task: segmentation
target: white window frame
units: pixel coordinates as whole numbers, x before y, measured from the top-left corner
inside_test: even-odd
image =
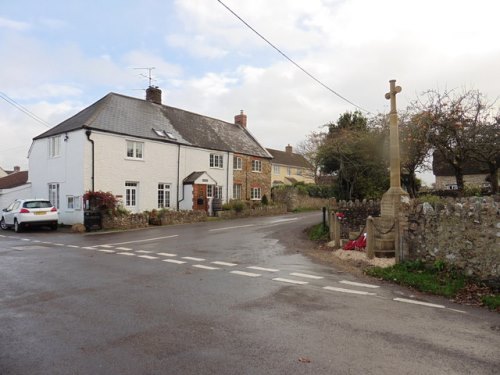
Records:
[[[241,200],[242,194],[242,184],[233,184],[233,199]]]
[[[136,182],[127,181],[126,183],[125,181],[125,207],[128,209],[133,209],[137,208],[138,199],[138,185],[140,185]]]
[[[67,209],[71,211],[75,210],[75,197],[70,195],[68,196],[67,197]]]
[[[221,199],[222,201],[223,195],[223,186],[219,185],[215,185],[217,186],[214,186],[214,198]]]
[[[223,155],[221,154],[217,154],[211,153],[210,155],[209,162],[210,168],[215,168],[222,169],[223,167],[224,162],[223,161]]]
[[[273,172],[275,175],[279,175],[281,173],[280,166],[281,165],[274,164],[273,167]]]
[[[170,208],[170,194],[171,184],[167,183],[158,183],[157,199],[158,207],[159,208]]]
[[[253,160],[252,161],[252,172],[262,172],[262,161],[260,160],[255,159]]]
[[[61,142],[61,136],[55,136],[49,138],[49,146],[48,144],[49,150],[48,149],[49,154],[50,159],[51,158],[55,158],[60,156]]]
[[[292,173],[290,172],[292,171],[291,167],[287,167],[287,176],[291,176]]]
[[[214,196],[214,189],[215,185],[207,185],[207,189],[206,192],[207,198],[213,198]]]
[[[58,209],[59,209],[60,205],[59,201],[60,195],[60,190],[59,183],[49,183],[48,186],[48,192],[49,200],[54,207]]]
[[[262,196],[262,189],[259,187],[252,187],[251,190],[251,200],[261,200]]]
[[[242,158],[238,156],[234,156],[233,159],[233,169],[236,170],[242,170]]]
[[[143,160],[144,158],[144,151],[145,147],[144,142],[135,141],[127,140],[126,143],[126,158],[128,159],[139,160]],[[131,153],[128,151],[132,151]]]

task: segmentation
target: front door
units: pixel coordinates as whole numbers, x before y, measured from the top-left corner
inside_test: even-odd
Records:
[[[208,207],[207,196],[207,185],[198,184],[194,184],[193,187],[193,209],[196,210],[202,210],[207,211]]]

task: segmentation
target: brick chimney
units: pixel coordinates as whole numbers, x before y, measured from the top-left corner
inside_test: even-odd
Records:
[[[162,91],[156,86],[149,86],[146,90],[146,100],[157,104],[162,104]]]
[[[244,114],[243,110],[241,110],[239,115],[236,115],[234,119],[236,125],[239,125],[243,127],[244,128],[246,128],[247,124],[247,116],[248,115]]]
[[[13,169],[13,173],[21,172],[20,171],[20,166],[14,166]]]
[[[289,143],[288,146],[285,147],[285,150],[287,154],[292,154],[293,150],[292,146]]]

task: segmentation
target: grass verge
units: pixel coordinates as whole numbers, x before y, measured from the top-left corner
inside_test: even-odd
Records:
[[[487,306],[489,309],[499,311],[500,313],[500,295],[494,295],[492,296],[483,296],[481,300],[485,306]]]
[[[324,227],[322,223],[315,225],[308,229],[307,232],[309,239],[313,241],[328,241],[329,239],[329,229],[327,225]]]

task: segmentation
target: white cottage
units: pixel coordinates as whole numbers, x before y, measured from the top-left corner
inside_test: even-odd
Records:
[[[83,223],[83,207],[82,196],[87,191],[111,191],[129,211],[138,212],[155,208],[211,210],[211,198],[218,198],[225,202],[233,197],[233,154],[244,155],[269,164],[271,156],[241,124],[222,121],[161,104],[161,90],[156,87],[148,87],[145,100],[111,93],[48,131],[34,138],[29,154],[29,179],[34,197],[48,197],[59,210],[61,222],[65,224]],[[262,190],[268,190],[270,186],[262,186]]]

